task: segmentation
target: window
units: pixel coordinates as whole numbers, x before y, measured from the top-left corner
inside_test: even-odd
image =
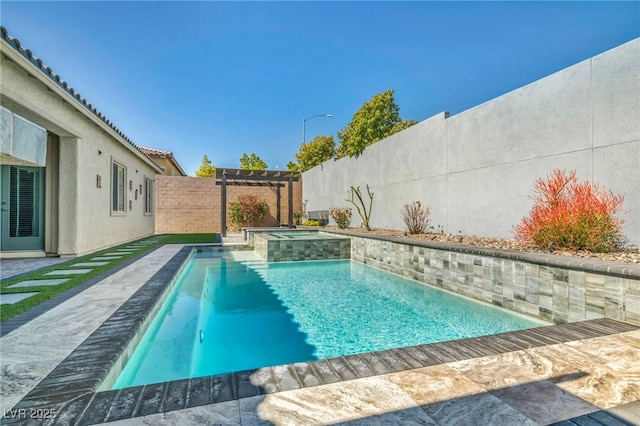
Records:
[[[125,213],[125,189],[126,171],[125,167],[118,163],[113,160],[112,167],[112,211],[116,212]]]
[[[33,123],[3,107],[0,107],[0,151],[3,155],[3,164],[12,164],[26,166],[44,167],[46,162],[47,131],[43,128]]]
[[[150,178],[145,178],[145,185],[144,208],[144,212],[146,216],[152,214],[153,192],[153,182]]]

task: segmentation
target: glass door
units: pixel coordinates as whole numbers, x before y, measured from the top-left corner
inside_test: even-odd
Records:
[[[1,251],[26,250],[44,250],[44,168],[8,165],[2,165],[1,170],[0,199],[1,230],[0,247]]]

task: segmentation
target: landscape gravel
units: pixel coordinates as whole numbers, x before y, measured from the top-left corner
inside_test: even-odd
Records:
[[[550,253],[549,249],[543,249],[533,244],[513,239],[504,239],[474,236],[438,233],[409,234],[405,231],[388,229],[374,229],[367,231],[363,228],[348,228],[347,231],[386,236],[401,237],[469,245],[483,247],[543,253]],[[589,258],[622,263],[640,264],[640,250],[636,247],[629,247],[628,249],[606,253],[595,253],[588,251],[578,251],[555,249],[551,253],[555,255]]]

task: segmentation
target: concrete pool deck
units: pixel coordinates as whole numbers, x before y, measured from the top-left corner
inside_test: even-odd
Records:
[[[369,358],[369,368],[380,373],[362,377],[352,363],[323,363],[311,368],[311,374],[287,376],[285,367],[268,368],[276,383],[267,383],[257,373],[250,378],[253,385],[262,387],[262,394],[241,398],[235,385],[230,388],[237,396],[223,402],[141,416],[109,423],[129,425],[166,424],[186,425],[191,424],[384,424],[549,424],[575,418],[576,424],[593,424],[599,418],[607,424],[621,424],[640,424],[640,330],[634,326],[607,320],[597,320],[565,326],[551,327],[536,337],[511,333],[515,342],[520,340],[520,348],[505,348],[497,354],[486,345],[488,340],[469,339],[442,346],[476,354],[468,356],[434,359],[426,366],[417,362],[420,357],[430,356],[424,352],[403,351],[405,367],[394,366],[392,362],[376,368]],[[69,355],[181,249],[182,245],[165,245],[3,337],[0,341],[1,358],[0,405],[7,423],[19,420],[6,413]],[[113,418],[119,407],[113,405],[102,420]],[[285,382],[286,378],[303,381],[302,386]],[[494,346],[506,345],[507,340],[494,340]],[[559,337],[557,341],[549,337],[555,329]],[[61,424],[67,423],[62,416],[55,420]],[[327,365],[328,371],[320,371],[319,365]],[[183,399],[182,407],[190,406],[189,401]],[[24,424],[34,424],[31,420],[22,419]],[[357,357],[366,363],[367,357]]]

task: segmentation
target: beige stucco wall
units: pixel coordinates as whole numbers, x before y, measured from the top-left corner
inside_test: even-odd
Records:
[[[144,214],[144,197],[140,196],[135,201],[135,190],[144,185],[144,176],[155,179],[156,166],[103,122],[92,114],[10,47],[2,41],[2,52],[0,89],[2,94],[0,102],[3,106],[37,124],[60,137],[59,186],[58,254],[65,256],[79,255],[149,235],[154,233],[155,217]],[[117,160],[127,168],[126,213],[120,216],[111,214],[111,159]],[[102,188],[97,188],[97,174],[102,177]],[[132,181],[132,191],[128,185],[128,180]],[[129,211],[129,200],[133,201]]]
[[[156,214],[156,233],[178,233],[221,232],[221,185],[215,185],[215,179],[211,178],[185,177],[157,175],[156,180],[156,194],[155,198]],[[261,226],[277,226],[277,192],[275,187],[261,186],[227,186],[227,203],[237,201],[239,194],[254,194],[260,199],[266,202],[268,206],[267,214]],[[281,223],[288,223],[288,186],[287,182],[280,190],[280,212]],[[301,182],[293,182],[293,211],[299,213],[302,209],[302,187]],[[229,228],[228,212],[227,208],[227,225]]]
[[[177,167],[174,162],[167,158],[152,157],[152,159],[155,163],[164,168],[163,175],[174,176],[184,176],[183,172]]]

